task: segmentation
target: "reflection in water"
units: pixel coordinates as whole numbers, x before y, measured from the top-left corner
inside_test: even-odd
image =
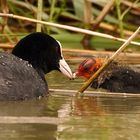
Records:
[[[75,116],[89,116],[94,114],[99,115],[103,115],[104,113],[104,111],[99,98],[91,97],[84,97],[82,98],[74,98],[72,101],[72,115]]]
[[[69,113],[69,121],[63,124],[58,125],[58,128],[57,133],[58,131],[57,139],[60,140],[66,140],[64,139],[71,140],[90,140],[94,139],[101,140],[116,140],[120,139],[127,140],[131,139],[138,140],[140,139],[139,128],[140,130],[140,105],[139,98],[112,98],[102,97],[103,98],[92,97],[86,98],[88,97],[84,98],[72,98],[71,109]]]
[[[47,99],[44,98],[40,100],[35,100],[19,102],[0,102],[0,116],[19,116],[19,120],[20,118],[20,116],[30,117],[34,116],[43,117],[41,116],[52,117],[56,117],[57,119],[58,113],[57,111],[64,105],[67,100],[64,99],[59,97],[55,98],[51,96]],[[8,139],[21,140],[45,140],[56,140],[56,138],[55,134],[57,130],[57,122],[56,125],[52,124],[35,124],[27,123],[29,124],[24,123],[24,122],[20,124],[19,123],[13,124],[9,124],[7,121],[7,124],[0,124],[0,140],[10,140]]]
[[[32,123],[24,124],[26,123],[8,124],[0,124],[0,140],[7,140],[11,139],[16,140],[61,140],[140,140],[140,134],[139,132],[140,128],[140,98],[122,97],[87,97],[81,98],[71,97],[55,96],[51,96],[47,99],[35,100],[19,102],[0,102],[0,116],[24,116],[29,117],[33,116],[42,117],[40,116],[47,117],[53,117],[57,119],[60,118],[64,122],[57,125],[57,123],[49,124],[36,124]],[[52,88],[78,89],[83,81],[70,81],[65,78],[59,73],[53,73],[53,76],[49,75],[48,76],[49,87]],[[59,77],[56,82],[57,75]]]

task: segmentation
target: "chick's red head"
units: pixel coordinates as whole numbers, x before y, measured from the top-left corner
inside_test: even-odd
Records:
[[[76,77],[83,77],[87,79],[89,79],[93,73],[94,73],[100,68],[102,64],[102,60],[98,58],[88,58],[84,60],[79,66],[76,72],[75,73]]]

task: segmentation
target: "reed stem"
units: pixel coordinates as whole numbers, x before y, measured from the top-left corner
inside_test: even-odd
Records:
[[[38,4],[37,15],[37,20],[41,20],[42,18],[43,4],[43,0],[38,0]],[[41,32],[41,26],[43,26],[39,23],[37,23],[36,27],[36,31],[39,32]]]
[[[36,23],[45,24],[43,25],[51,26],[63,29],[66,29],[72,31],[81,33],[86,34],[87,34],[91,35],[105,38],[110,39],[117,41],[123,42],[127,41],[124,39],[115,37],[111,35],[106,34],[93,31],[89,30],[76,27],[65,25],[55,23],[42,21],[41,20],[37,20],[32,18],[25,17],[12,14],[8,14],[0,13],[0,16],[5,17],[7,17],[17,19],[28,21]],[[130,45],[131,44],[140,46],[140,43],[139,42],[131,41]]]
[[[129,40],[126,40],[124,44],[109,58],[98,71],[93,74],[84,84],[78,91],[78,95],[79,93],[83,93],[89,86],[93,81],[96,77],[97,79],[97,77],[110,63],[116,58],[119,53],[120,55],[120,51],[121,53],[130,43],[138,34],[140,30],[140,26],[128,39]]]

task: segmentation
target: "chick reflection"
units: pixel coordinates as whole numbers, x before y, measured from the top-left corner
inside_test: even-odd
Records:
[[[75,97],[74,99],[73,97],[72,104],[72,115],[81,116],[90,116],[91,114],[100,115],[104,115],[105,113],[105,112],[101,103],[100,99],[96,97],[85,97],[79,98]]]

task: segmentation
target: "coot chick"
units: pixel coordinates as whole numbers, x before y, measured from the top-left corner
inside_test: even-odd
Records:
[[[0,99],[1,101],[14,100],[25,100],[35,98],[42,96],[47,96],[48,92],[48,87],[47,83],[45,79],[45,74],[53,70],[57,70],[61,72],[66,76],[69,78],[72,78],[72,74],[71,70],[66,62],[63,57],[60,43],[50,36],[44,33],[36,32],[38,33],[32,33],[20,40],[14,48],[12,52],[12,54],[1,52],[0,55]]]
[[[98,89],[96,88],[101,88],[106,89],[111,92],[115,92],[132,93],[140,93],[140,73],[137,71],[127,66],[124,66],[116,62],[112,62],[98,77],[94,80],[91,86],[93,88]],[[89,58],[85,60],[79,65],[79,66],[75,74],[77,76],[81,76],[86,78],[87,79],[101,67],[104,61],[103,59],[99,58]]]

